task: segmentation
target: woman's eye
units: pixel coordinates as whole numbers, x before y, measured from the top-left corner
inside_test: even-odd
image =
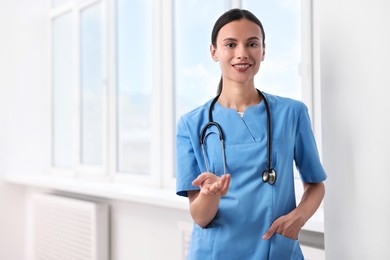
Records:
[[[226,47],[232,48],[236,46],[236,44],[234,43],[229,43],[225,45],[228,46]]]
[[[259,45],[255,42],[251,42],[253,43],[249,43],[248,46],[251,47],[256,47]]]

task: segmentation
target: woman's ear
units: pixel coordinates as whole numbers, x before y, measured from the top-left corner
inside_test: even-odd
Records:
[[[216,50],[216,48],[212,45],[214,44],[210,44],[210,52],[212,59],[216,62],[218,62],[218,59],[216,55],[215,56]]]
[[[265,49],[264,47],[263,52],[261,57],[261,61],[264,61],[265,55]]]

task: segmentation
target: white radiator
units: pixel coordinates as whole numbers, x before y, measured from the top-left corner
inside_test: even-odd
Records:
[[[47,194],[34,194],[32,202],[32,210],[33,220],[32,225],[33,237],[33,256],[35,260],[108,260],[108,206],[104,203],[98,203],[59,196]]]

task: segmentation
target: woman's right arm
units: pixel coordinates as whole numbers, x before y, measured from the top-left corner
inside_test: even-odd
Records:
[[[215,216],[217,212],[219,204],[220,198],[227,193],[230,183],[230,174],[223,175],[222,177],[218,177],[212,173],[206,172],[201,174],[191,183],[195,186],[200,186],[202,189],[195,191],[188,191],[188,195],[190,204],[190,212],[193,219],[198,225],[204,228],[210,223]]]

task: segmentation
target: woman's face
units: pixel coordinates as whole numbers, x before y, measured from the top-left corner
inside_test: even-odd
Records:
[[[261,62],[264,60],[264,49],[262,45],[262,36],[260,27],[257,24],[246,19],[241,19],[228,23],[221,28],[218,34],[215,48],[212,44],[210,47],[211,54],[214,61],[218,61],[220,63],[224,84],[230,81],[242,84],[253,82],[254,77],[259,70]]]

